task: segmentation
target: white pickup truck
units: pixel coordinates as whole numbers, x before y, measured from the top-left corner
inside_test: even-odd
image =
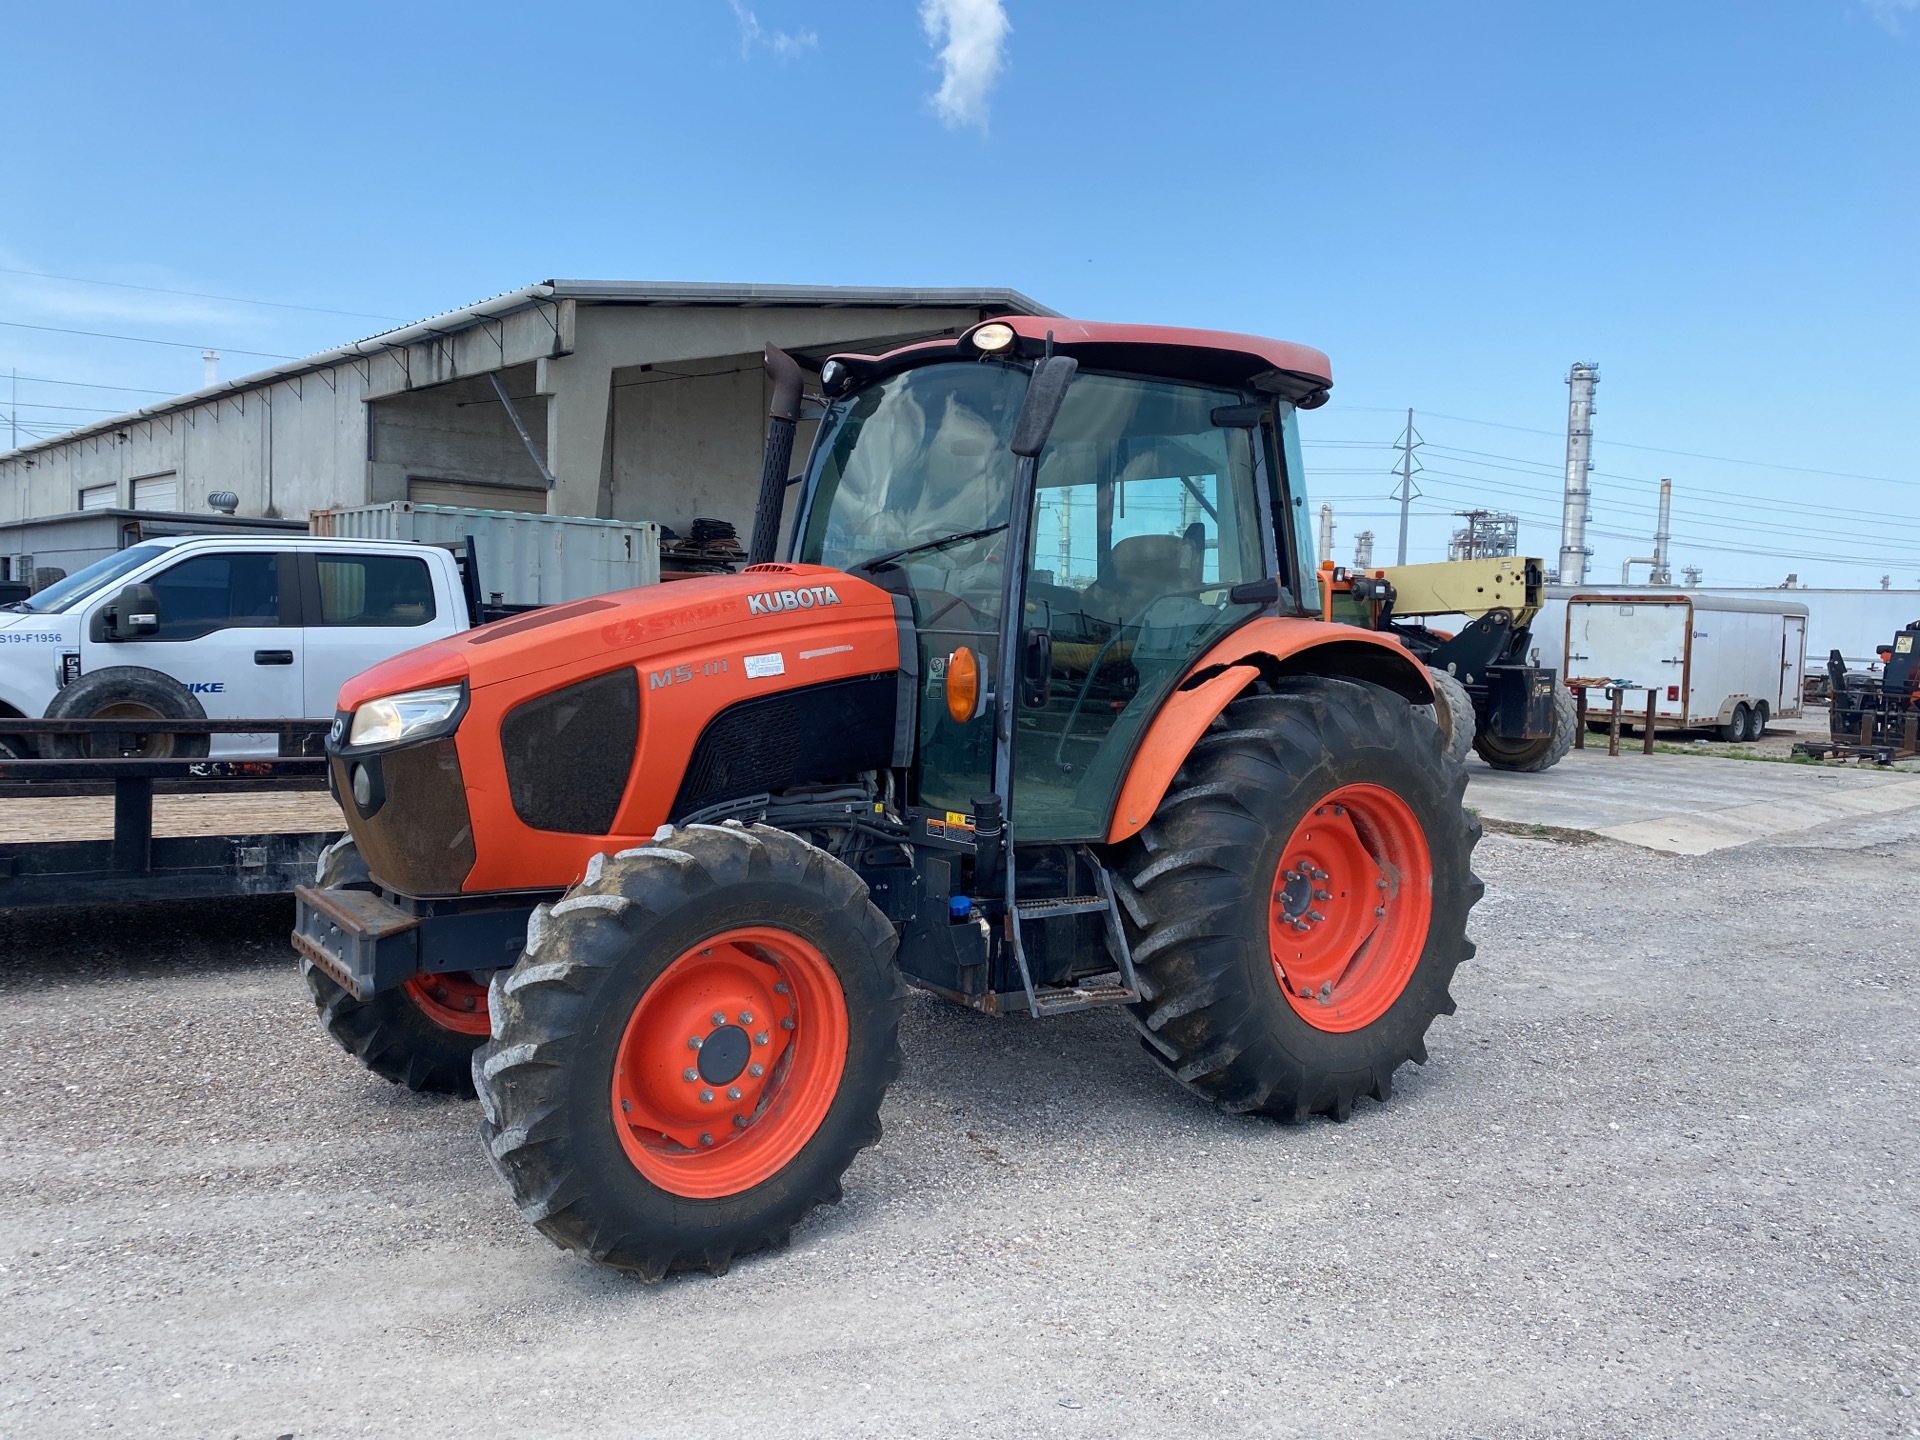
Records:
[[[443,546],[378,541],[255,536],[157,538],[120,551],[0,612],[0,716],[63,719],[331,718],[339,688],[348,677],[392,655],[468,628],[473,622],[459,557]],[[272,756],[280,743],[274,735],[211,736],[213,756]],[[127,748],[134,754],[207,754],[208,737],[159,735]],[[0,736],[0,751],[25,759],[23,741]],[[86,739],[76,737],[69,753],[90,754]]]

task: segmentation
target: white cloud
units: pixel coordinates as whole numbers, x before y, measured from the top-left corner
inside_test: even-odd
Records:
[[[921,0],[920,15],[929,43],[937,48],[942,71],[941,85],[931,98],[934,109],[949,127],[972,125],[985,129],[988,116],[988,96],[1004,65],[1004,44],[1011,27],[1001,0]]]
[[[1889,32],[1895,35],[1905,33],[1901,17],[1920,9],[1920,0],[1863,0],[1864,6],[1880,25]]]
[[[742,57],[748,57],[757,48],[765,48],[784,61],[818,48],[817,35],[811,31],[791,32],[767,29],[753,10],[739,0],[729,0],[740,31]]]

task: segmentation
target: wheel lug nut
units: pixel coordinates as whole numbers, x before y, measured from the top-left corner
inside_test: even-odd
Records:
[[[699,1092],[699,1100],[703,1103],[710,1103],[714,1097],[713,1092],[709,1089],[703,1089]]]
[[[621,1107],[623,1113],[631,1113],[631,1103],[629,1099],[623,1098],[620,1103]]]
[[[1314,922],[1320,922],[1324,921],[1326,917],[1320,912],[1316,910],[1309,910],[1306,915],[1307,920]]]
[[[765,1073],[763,1064],[756,1062],[749,1066],[748,1074],[754,1078],[761,1078]]]
[[[773,985],[774,993],[784,995],[790,993],[790,988],[786,981],[778,981]]]
[[[733,1121],[736,1128],[745,1128],[748,1123],[747,1117],[735,1114]]]
[[[1376,906],[1374,912],[1376,918],[1384,918],[1386,911],[1385,906]]]
[[[712,1146],[714,1142],[712,1134],[704,1132],[700,1136],[700,1142],[702,1146]]]
[[[731,1086],[727,1092],[727,1098],[733,1101],[737,1101],[741,1099],[743,1093],[739,1086]]]
[[[703,1041],[698,1035],[688,1037],[688,1048],[695,1050],[702,1048]]]
[[[1376,888],[1383,890],[1388,889],[1388,881],[1382,876],[1376,883]]]
[[[697,1068],[689,1066],[683,1072],[683,1081],[692,1082],[699,1078]]]
[[[780,1024],[783,1030],[791,1031],[795,1029],[795,1022],[792,1016],[782,1017]]]
[[[753,1024],[753,1017],[750,1011],[744,1010],[739,1013],[738,1021],[742,1026]]]
[[[723,1012],[715,1011],[711,1016],[711,1021],[716,1027],[723,1026],[726,1022],[726,1018]]]
[[[1312,893],[1314,899],[1323,901],[1332,899],[1331,891],[1316,888]]]
[[[754,1041],[755,1045],[766,1046],[769,1042],[769,1036],[767,1032],[762,1031],[755,1034]]]

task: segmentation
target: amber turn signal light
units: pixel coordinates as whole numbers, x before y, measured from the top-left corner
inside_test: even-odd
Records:
[[[966,723],[977,713],[980,693],[979,661],[974,652],[969,647],[959,647],[948,656],[945,677],[945,696],[948,712],[956,723]]]

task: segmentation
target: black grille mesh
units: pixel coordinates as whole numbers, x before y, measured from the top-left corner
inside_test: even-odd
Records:
[[[511,801],[518,818],[534,829],[581,834],[606,834],[611,830],[634,760],[638,731],[638,678],[635,669],[623,668],[549,693],[514,708],[502,721],[501,738]]]
[[[833,780],[891,763],[896,677],[889,673],[816,685],[739,703],[721,712],[705,728],[696,745],[671,813],[674,819],[718,802],[802,784]]]

